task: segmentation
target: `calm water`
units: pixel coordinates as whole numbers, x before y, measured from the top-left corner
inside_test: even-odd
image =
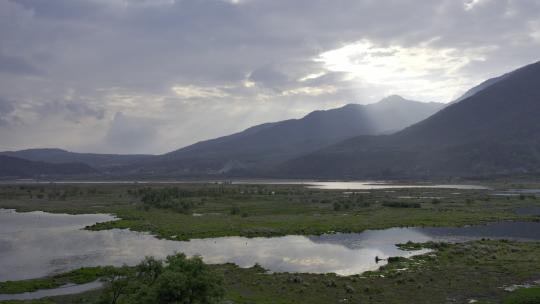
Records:
[[[70,284],[62,286],[58,288],[50,289],[44,289],[36,291],[17,294],[0,294],[0,301],[9,300],[27,300],[38,299],[46,297],[65,295],[76,294],[84,292],[101,288],[103,285],[103,283],[99,281],[89,283],[76,285],[77,284]]]
[[[540,195],[540,189],[508,189],[510,190],[501,191],[493,194],[493,195],[500,196],[512,196],[531,195]]]
[[[481,190],[489,188],[480,185],[458,184],[399,184],[376,181],[330,181],[326,182],[307,180],[297,180],[248,179],[244,180],[235,180],[229,181],[233,184],[250,184],[273,185],[304,185],[310,188],[330,190],[365,190],[388,189],[417,188],[462,189],[463,190]],[[164,184],[187,183],[221,183],[224,181],[214,180],[186,181],[177,180],[133,181],[46,181],[24,180],[1,182],[0,183],[18,184],[48,184],[52,183],[59,184]]]
[[[489,189],[485,187],[477,185],[455,184],[394,184],[378,182],[310,182],[306,183],[309,188],[328,190],[345,190],[349,189],[354,190],[365,190],[388,189],[418,188],[451,189],[474,190],[478,190]]]
[[[388,189],[419,188],[429,188],[452,189],[475,190],[483,190],[488,188],[480,185],[458,184],[421,184],[417,183],[413,184],[402,184],[390,183],[382,181],[322,181],[300,180],[237,180],[232,182],[234,184],[259,184],[292,185],[304,185],[310,188],[328,190],[365,190]]]
[[[318,236],[290,236],[270,238],[256,238],[230,237],[210,239],[198,239],[185,242],[159,240],[150,235],[126,230],[91,231],[81,230],[82,227],[101,221],[114,219],[107,215],[61,215],[41,212],[21,213],[0,209],[0,281],[34,278],[67,271],[85,266],[135,264],[145,256],[151,255],[161,258],[176,252],[183,252],[189,255],[200,254],[207,263],[222,263],[231,262],[243,267],[249,267],[257,263],[272,271],[279,272],[299,272],[322,273],[334,272],[343,275],[349,275],[377,269],[381,264],[375,264],[375,255],[384,258],[390,256],[408,256],[424,252],[408,252],[399,250],[394,244],[410,241],[419,242],[434,240],[460,241],[485,237],[494,238],[509,238],[525,240],[540,240],[540,223],[500,223],[484,226],[477,226],[458,228],[396,228],[352,234],[337,234]]]
[[[524,216],[540,216],[540,206],[532,206],[528,207],[521,207],[516,209],[515,212],[517,215]]]

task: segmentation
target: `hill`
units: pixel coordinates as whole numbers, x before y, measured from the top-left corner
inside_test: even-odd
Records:
[[[200,142],[172,152],[146,160],[138,170],[147,173],[193,174],[222,173],[235,171],[250,170],[254,168],[267,168],[289,159],[312,152],[345,139],[360,135],[366,135],[385,134],[399,130],[431,115],[441,109],[444,105],[440,103],[426,103],[407,100],[397,96],[390,96],[377,103],[365,105],[349,104],[340,108],[323,111],[314,111],[300,119],[294,119],[255,126],[238,133],[210,140]]]
[[[10,151],[0,152],[0,155],[10,156],[24,159],[32,161],[52,163],[83,163],[98,169],[109,169],[123,166],[147,159],[151,158],[153,155],[129,155],[107,154],[85,153],[79,153],[53,148],[46,148],[42,149],[30,149],[15,151]]]
[[[99,173],[96,170],[85,164],[79,163],[70,163],[54,164],[42,162],[36,162],[10,156],[0,155],[0,178],[25,178],[54,177],[63,176],[86,175]]]
[[[540,103],[540,62],[519,69],[472,95],[447,107],[430,117],[395,134],[383,136],[362,136],[347,140],[313,153],[284,163],[277,170],[281,176],[310,177],[355,178],[423,178],[446,177],[477,177],[519,175],[538,175],[540,171]]]

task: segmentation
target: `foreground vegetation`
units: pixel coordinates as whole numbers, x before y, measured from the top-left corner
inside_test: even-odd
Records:
[[[94,225],[91,229],[129,228],[138,231],[149,231],[163,238],[183,240],[187,239],[224,236],[272,236],[292,234],[311,235],[332,232],[359,232],[366,229],[379,229],[400,226],[453,226],[505,220],[534,220],[538,217],[516,215],[514,209],[521,206],[540,206],[540,200],[533,195],[511,196],[494,196],[492,190],[427,189],[429,188],[354,191],[309,189],[300,185],[238,185],[216,184],[136,185],[73,185],[48,184],[44,185],[0,185],[0,208],[12,208],[22,211],[40,210],[54,212],[79,213],[113,213],[122,219],[116,221]]]
[[[35,291],[41,289],[47,289],[56,288],[66,284],[82,284],[92,282],[109,275],[116,273],[116,269],[114,267],[106,266],[104,267],[90,267],[82,268],[66,273],[60,274],[45,278],[32,279],[19,281],[12,281],[0,282],[0,294],[14,294]]]
[[[538,289],[512,292],[505,291],[505,287],[534,281],[540,279],[540,243],[524,243],[505,241],[491,241],[487,240],[456,244],[429,243],[422,246],[434,249],[431,253],[407,259],[403,258],[395,259],[389,264],[376,271],[346,277],[333,275],[280,273],[270,274],[258,266],[247,269],[242,269],[230,264],[206,266],[205,274],[214,273],[210,290],[216,291],[214,301],[220,297],[220,285],[225,291],[222,303],[464,303],[475,300],[483,303],[539,303],[531,300],[538,298]],[[111,295],[113,288],[79,295],[51,298],[39,301],[15,302],[10,303],[99,303]],[[134,303],[128,296],[116,303]],[[155,268],[146,266],[155,263],[146,261],[142,265],[149,269]],[[180,303],[208,303],[203,301],[179,302]],[[173,301],[156,302],[154,303],[177,303]],[[143,276],[145,281],[153,276]],[[140,292],[146,288],[136,289]],[[222,284],[218,285],[222,277]]]
[[[221,300],[224,294],[221,277],[204,264],[199,257],[187,258],[183,253],[167,257],[165,262],[148,257],[138,265],[132,268],[124,267],[114,274],[107,277],[107,284],[96,303],[103,304],[127,303],[132,304],[177,303],[196,303],[207,304],[216,303]]]
[[[140,231],[149,231],[163,238],[182,240],[193,238],[239,235],[244,236],[270,236],[290,234],[318,234],[336,231],[350,232],[399,226],[451,226],[507,220],[538,220],[539,216],[515,214],[518,207],[540,206],[540,199],[533,195],[500,196],[492,195],[498,190],[412,189],[401,189],[354,191],[309,189],[299,185],[241,185],[219,184],[134,185],[73,185],[45,184],[41,185],[0,185],[0,208],[12,208],[22,211],[38,210],[67,213],[111,213],[119,216],[120,220],[94,225],[90,229],[128,228]],[[465,303],[473,299],[483,303],[536,303],[537,289],[520,290],[510,293],[505,291],[503,287],[540,280],[540,243],[524,243],[486,240],[457,244],[402,244],[403,249],[433,248],[432,253],[408,259],[396,258],[379,271],[344,277],[334,275],[278,273],[269,273],[258,266],[244,270],[232,264],[218,265],[199,265],[207,277],[218,278],[209,285],[216,291],[210,300],[228,303],[412,303],[454,303]],[[175,303],[175,299],[160,301],[156,300],[158,286],[138,281],[133,268],[94,267],[42,279],[0,283],[0,293],[16,293],[60,286],[66,283],[83,283],[102,278],[110,283],[108,288],[76,295],[56,297],[27,303],[143,303],[138,301],[144,299],[149,303]],[[114,284],[137,297],[118,296],[114,302]],[[516,188],[516,185],[494,185],[495,188]],[[164,271],[170,261],[155,267]],[[175,278],[167,283],[177,289]],[[130,278],[135,284],[126,284],[124,278]],[[167,276],[176,277],[173,270]],[[26,303],[15,301],[6,303]]]

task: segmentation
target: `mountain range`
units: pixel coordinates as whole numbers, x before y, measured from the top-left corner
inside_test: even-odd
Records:
[[[37,161],[32,161],[20,158],[3,155],[0,155],[0,177],[5,178],[32,178],[49,177],[72,176],[82,176],[87,177],[92,176],[97,177],[100,172],[86,164],[80,163],[62,163],[56,164]]]
[[[304,156],[285,162],[276,171],[282,175],[300,177],[351,178],[413,178],[460,177],[468,178],[525,175],[539,175],[540,168],[540,62],[523,67],[494,81],[482,89],[447,107],[426,119],[391,135],[355,137]]]
[[[308,153],[349,138],[360,135],[376,135],[389,133],[402,129],[431,115],[443,108],[444,104],[432,102],[428,103],[407,100],[399,96],[390,96],[377,103],[365,105],[355,104],[349,104],[339,108],[323,111],[314,111],[302,118],[258,125],[241,132],[227,136],[200,142],[172,152],[152,158],[138,166],[148,174],[157,172],[177,175],[199,173],[225,173],[235,171],[247,171],[257,168],[269,168],[289,159]]]
[[[355,136],[384,134],[399,130],[423,119],[443,108],[445,104],[432,102],[426,103],[408,100],[395,95],[385,98],[377,103],[365,105],[349,104],[339,108],[329,110],[312,112],[302,118],[262,124],[231,135],[200,142],[163,155],[125,155],[82,153],[69,152],[61,149],[33,149],[1,152],[0,155],[15,157],[35,162],[62,163],[84,163],[108,175],[125,175],[141,177],[174,177],[225,174],[237,173],[242,174],[256,170],[268,169],[285,161],[304,154],[316,151],[324,147]],[[4,175],[0,169],[0,176]]]
[[[97,169],[108,169],[125,166],[125,165],[151,158],[154,155],[140,155],[136,154],[130,155],[108,154],[86,153],[82,153],[70,152],[62,149],[52,148],[46,148],[42,149],[30,149],[15,151],[10,151],[0,152],[1,155],[16,157],[32,161],[54,163],[52,164],[67,163],[83,163],[88,165]]]
[[[0,153],[0,177],[21,177],[83,175],[117,177],[177,178],[215,176],[222,177],[247,176],[291,178],[343,178],[348,179],[379,178],[384,179],[407,178],[422,179],[456,177],[470,178],[524,175],[539,175],[540,169],[540,62],[486,81],[471,89],[455,101],[447,104],[410,101],[394,95],[371,105],[349,104],[339,108],[312,112],[302,118],[262,124],[231,135],[204,141],[161,155],[128,155],[76,153],[58,149],[33,149]]]

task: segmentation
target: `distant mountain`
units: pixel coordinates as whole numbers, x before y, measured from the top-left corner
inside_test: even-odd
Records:
[[[102,169],[119,167],[147,159],[151,158],[151,155],[128,155],[106,154],[84,153],[76,153],[60,149],[47,148],[45,149],[29,149],[25,150],[0,152],[0,155],[12,156],[28,160],[52,163],[75,163],[73,162],[83,163],[95,168]]]
[[[431,115],[441,109],[445,105],[440,103],[426,103],[407,100],[397,96],[390,96],[377,103],[367,105],[351,104],[335,109],[312,112],[300,119],[294,119],[259,125],[238,133],[210,140],[199,142],[189,146],[145,161],[138,170],[147,173],[191,174],[196,173],[219,173],[265,167],[269,167],[289,159],[317,150],[345,139],[360,135],[366,135],[385,134],[402,129]]]
[[[42,162],[36,162],[10,156],[0,155],[0,178],[25,178],[48,177],[83,175],[95,174],[99,172],[85,164],[79,163],[70,163],[54,164]]]
[[[278,170],[281,175],[301,177],[366,178],[422,178],[445,177],[486,177],[527,174],[528,175],[540,175],[540,62],[519,69],[463,100],[447,107],[430,117],[397,133],[383,136],[362,136],[347,140],[313,153],[287,162],[281,165]]]

